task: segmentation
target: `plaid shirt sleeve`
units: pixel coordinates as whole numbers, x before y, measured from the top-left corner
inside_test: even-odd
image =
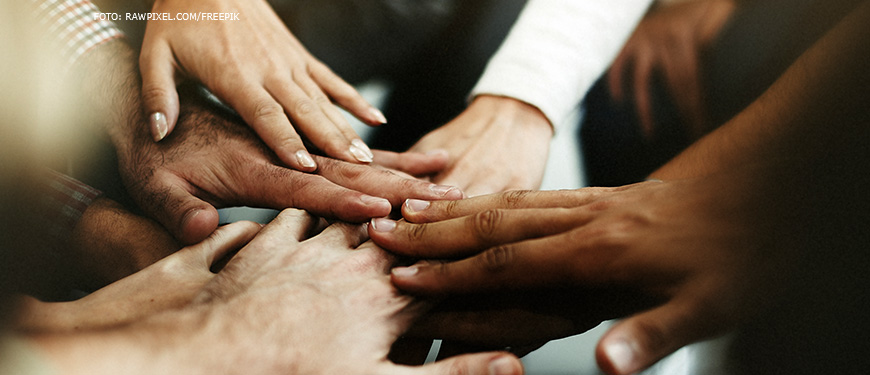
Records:
[[[51,170],[47,170],[45,182],[47,186],[46,192],[42,199],[42,214],[48,239],[51,243],[61,244],[67,241],[80,218],[91,203],[102,194],[100,191],[70,177]]]
[[[44,29],[49,37],[51,44],[57,49],[69,68],[73,66],[77,60],[99,45],[114,39],[121,38],[125,35],[113,22],[99,17],[100,11],[90,0],[28,0],[32,6],[37,20]]]

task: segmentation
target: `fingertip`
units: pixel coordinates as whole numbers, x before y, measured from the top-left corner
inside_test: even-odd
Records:
[[[370,213],[370,217],[384,217],[389,215],[392,210],[392,205],[389,200],[384,198],[369,196],[370,195],[361,194],[359,198],[364,207],[368,209]]]
[[[217,229],[219,218],[217,211],[212,207],[198,207],[189,210],[184,216],[181,222],[181,234],[179,239],[186,244],[194,244],[200,242],[206,238]]]
[[[313,158],[307,150],[299,150],[294,153],[296,161],[300,167],[300,170],[311,172],[315,171],[317,169],[317,165]]]
[[[425,210],[431,206],[431,202],[429,201],[409,198],[405,200],[404,204],[402,206],[402,211],[403,215],[407,218],[413,218],[420,217]]]
[[[153,112],[149,117],[149,123],[152,136],[155,142],[159,142],[167,136],[169,132],[168,122],[166,116],[163,112]]]
[[[615,375],[630,374],[642,368],[637,362],[637,346],[624,337],[607,335],[603,338],[596,349],[596,360],[600,368],[606,373],[610,375]]]
[[[370,107],[367,112],[368,121],[369,125],[378,126],[386,124],[387,120],[384,114],[378,109],[374,107]]]

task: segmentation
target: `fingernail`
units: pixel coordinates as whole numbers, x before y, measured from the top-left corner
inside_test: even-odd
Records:
[[[374,155],[368,146],[360,139],[356,139],[352,140],[351,144],[355,146],[361,150],[371,159],[375,156]]]
[[[395,221],[383,218],[376,218],[371,220],[371,226],[374,231],[378,232],[387,233],[393,231],[396,227],[396,223]]]
[[[424,210],[429,207],[431,203],[428,201],[419,200],[415,199],[407,199],[405,202],[406,209],[410,212],[419,212]]]
[[[311,156],[306,150],[300,150],[295,153],[297,160],[303,167],[310,168],[315,168],[316,164]]]
[[[153,133],[154,141],[158,142],[165,138],[168,132],[168,125],[165,114],[161,112],[155,112],[149,117],[151,127],[156,131]]]
[[[457,189],[457,188],[453,186],[441,185],[430,185],[429,188],[431,191],[437,194],[442,196],[446,195],[452,191]]]
[[[371,163],[373,160],[373,156],[367,146],[359,140],[354,140],[349,148],[349,150],[351,153],[358,161],[366,163]]]
[[[390,203],[387,199],[370,196],[366,195],[361,195],[360,199],[365,205],[372,206],[378,205],[385,206],[390,210],[392,209],[392,205]]]
[[[419,267],[415,266],[408,267],[401,267],[393,268],[391,272],[394,276],[403,278],[412,277],[419,272]]]
[[[631,344],[626,339],[617,339],[606,344],[604,350],[607,357],[613,366],[618,372],[623,373],[627,372],[632,368],[634,360],[634,351]]]
[[[517,373],[516,368],[514,361],[510,358],[505,356],[501,356],[493,360],[489,363],[488,370],[488,375],[514,375]]]
[[[386,124],[387,120],[384,114],[378,109],[374,107],[370,107],[369,111],[371,115],[378,123],[382,124]]]

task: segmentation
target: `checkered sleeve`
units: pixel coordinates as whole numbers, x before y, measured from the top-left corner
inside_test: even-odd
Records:
[[[96,47],[101,44],[124,36],[123,32],[112,22],[100,17],[100,10],[90,0],[28,0],[31,4],[34,11],[34,15],[48,36],[51,45],[56,48],[66,63],[67,68],[72,67],[76,62],[80,58]]]
[[[70,177],[47,169],[45,179],[47,187],[46,192],[42,198],[42,214],[48,239],[53,243],[61,244],[67,241],[79,220],[91,203],[102,194],[100,191]]]

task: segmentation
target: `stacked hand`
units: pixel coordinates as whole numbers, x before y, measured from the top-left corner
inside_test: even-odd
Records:
[[[518,290],[546,293],[562,292],[561,309],[549,309],[548,322],[563,322],[560,329],[545,331],[559,336],[583,326],[577,322],[636,314],[616,325],[600,340],[598,356],[601,367],[610,373],[629,374],[646,367],[688,343],[722,333],[761,310],[777,294],[800,259],[796,237],[773,225],[785,206],[766,198],[763,185],[747,183],[754,191],[738,189],[755,174],[739,173],[679,182],[650,182],[614,189],[591,188],[574,191],[542,192],[511,192],[452,202],[408,201],[402,208],[407,223],[375,218],[369,230],[374,242],[401,255],[425,258],[442,258],[446,262],[422,262],[410,267],[393,269],[392,280],[401,290],[420,295],[501,295],[510,301]],[[527,313],[519,325],[547,323]],[[501,319],[485,319],[485,308],[477,312],[476,319],[497,324]],[[503,334],[497,329],[479,328],[477,334]],[[450,325],[440,325],[443,335],[450,335]],[[455,315],[453,320],[461,320],[464,315]],[[510,321],[501,329],[510,329]]]
[[[351,162],[372,162],[373,155],[332,102],[332,100],[369,125],[386,123],[382,113],[370,105],[348,84],[310,54],[290,32],[265,1],[215,0],[189,2],[178,0],[156,0],[152,12],[175,15],[182,13],[228,13],[239,15],[237,20],[162,21],[154,20],[148,22],[140,58],[143,82],[142,91],[145,109],[148,114],[153,138],[159,142],[174,130],[180,109],[176,86],[179,78],[189,77],[202,83],[230,106],[235,109],[285,165],[300,171],[313,171],[319,166],[304,146],[302,136],[329,156]]]

